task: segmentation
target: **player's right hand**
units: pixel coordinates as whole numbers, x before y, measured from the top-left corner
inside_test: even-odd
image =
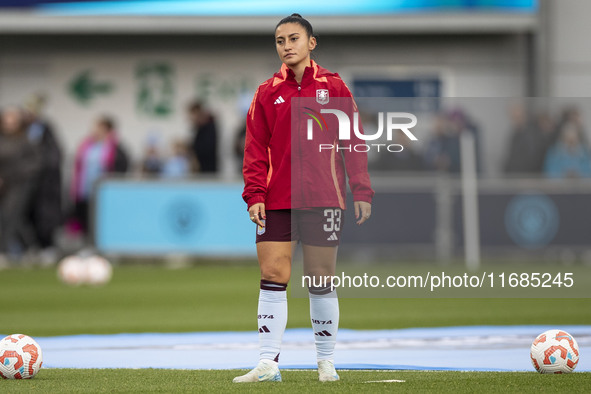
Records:
[[[257,203],[252,205],[249,209],[250,220],[262,227],[265,227],[265,224],[261,221],[266,218],[265,207],[265,203]]]

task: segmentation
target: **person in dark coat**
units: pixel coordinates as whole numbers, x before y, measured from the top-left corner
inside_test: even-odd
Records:
[[[43,103],[40,97],[27,103],[25,114],[28,123],[27,136],[30,142],[37,147],[41,164],[37,182],[35,183],[29,211],[29,216],[34,227],[38,245],[43,250],[50,251],[54,246],[54,234],[63,221],[62,198],[62,151],[52,126],[38,115]]]
[[[31,200],[33,187],[38,178],[40,166],[40,157],[36,148],[27,138],[26,128],[23,114],[21,110],[16,107],[5,109],[0,116],[0,238],[0,254],[7,254],[10,259],[19,259],[26,250],[37,246],[34,231],[28,219],[27,211]]]
[[[400,146],[402,150],[401,151],[393,152],[384,151],[379,155],[375,164],[374,163],[374,168],[380,170],[406,172],[412,172],[423,171],[425,168],[423,158],[419,153],[415,151],[411,140],[403,133],[396,134],[394,143]]]
[[[191,127],[191,131],[193,134],[192,149],[198,164],[198,171],[202,173],[208,173],[212,174],[218,172],[217,129],[214,116],[204,108],[201,102],[195,101],[189,105],[188,110]]]
[[[511,113],[512,129],[510,140],[507,149],[507,154],[504,164],[504,172],[507,174],[526,174],[539,172],[540,152],[544,150],[544,141],[537,129],[535,123],[523,105],[515,105],[510,109]]]
[[[243,164],[244,152],[246,137],[246,123],[238,132],[235,137],[234,144],[234,153],[238,163],[237,168],[238,172],[241,173]]]
[[[427,168],[434,171],[443,172],[451,172],[452,160],[453,144],[449,136],[450,127],[448,117],[443,113],[436,116],[431,136],[428,141],[424,154],[424,162]]]

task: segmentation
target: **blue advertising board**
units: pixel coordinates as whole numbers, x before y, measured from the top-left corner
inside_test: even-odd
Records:
[[[256,255],[255,242],[255,227],[248,217],[245,205],[241,197],[243,184],[234,184],[199,182],[174,182],[152,181],[107,180],[100,183],[97,188],[94,201],[95,245],[103,253],[134,255],[152,255],[181,254],[207,256],[250,257]]]
[[[414,97],[441,97],[441,82],[439,78],[424,78],[402,79],[364,79],[354,78],[353,87],[355,97],[399,97],[403,98]]]

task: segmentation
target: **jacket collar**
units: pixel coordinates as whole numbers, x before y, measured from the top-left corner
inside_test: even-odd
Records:
[[[301,83],[300,85],[303,87],[308,85],[316,80],[320,82],[327,82],[326,77],[321,75],[325,74],[325,70],[318,65],[314,60],[311,60],[311,65],[305,68]],[[284,63],[283,63],[279,71],[274,75],[273,86],[275,86],[281,82],[290,81],[297,84],[295,80],[295,75],[293,71]]]

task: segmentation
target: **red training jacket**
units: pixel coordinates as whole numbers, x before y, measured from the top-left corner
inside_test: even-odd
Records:
[[[367,170],[367,154],[353,151],[351,145],[365,142],[353,136],[351,140],[339,141],[336,117],[332,115],[324,116],[328,121],[327,131],[316,131],[314,137],[324,142],[333,143],[335,148],[318,151],[318,142],[306,140],[305,122],[300,122],[302,126],[292,126],[291,99],[295,97],[317,98],[318,90],[328,90],[329,101],[336,102],[339,97],[352,103],[352,94],[337,73],[333,73],[311,61],[311,67],[306,67],[300,85],[296,82],[294,72],[283,64],[279,72],[258,87],[247,115],[247,128],[243,166],[243,173],[245,184],[243,198],[249,207],[256,203],[264,203],[267,210],[321,207],[335,207],[346,208],[346,175],[355,201],[371,202],[374,195]],[[337,146],[349,145],[349,150],[336,151]],[[292,161],[292,143],[294,147],[297,156]],[[316,113],[324,107],[316,103]]]

